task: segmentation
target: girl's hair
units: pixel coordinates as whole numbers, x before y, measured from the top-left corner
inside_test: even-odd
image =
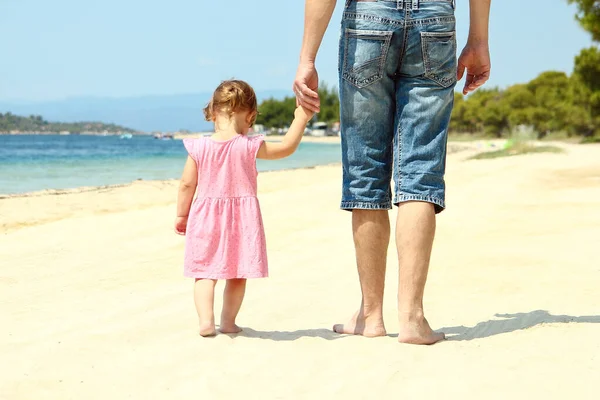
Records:
[[[218,113],[227,113],[230,117],[236,112],[241,112],[246,111],[253,114],[252,125],[257,117],[257,101],[255,93],[252,87],[246,82],[239,80],[225,80],[215,90],[211,99],[208,104],[204,109],[204,113],[206,121],[213,121]]]

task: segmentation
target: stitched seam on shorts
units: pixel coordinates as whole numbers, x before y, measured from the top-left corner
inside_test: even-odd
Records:
[[[433,196],[426,195],[404,194],[395,195],[394,204],[403,202],[416,200],[419,201],[423,201],[435,204],[441,207],[445,208],[445,202],[441,198]]]
[[[387,210],[391,209],[392,205],[391,200],[384,203],[378,202],[380,203],[373,203],[361,201],[342,201],[340,207],[340,208],[345,209],[354,209],[377,210]]]
[[[399,60],[399,65],[400,69],[401,69],[403,62],[404,57],[406,53],[407,42],[408,38],[408,30],[406,26],[404,28],[404,35],[401,54]],[[406,15],[408,14],[408,10],[407,9],[405,13]]]
[[[384,24],[393,25],[403,26],[405,23],[405,21],[399,21],[373,15],[360,13],[350,12],[344,12],[344,18],[355,19],[363,19],[368,21],[377,22]]]
[[[395,192],[397,193],[401,187],[402,175],[400,172],[401,160],[402,136],[402,130],[400,122],[398,122],[398,126],[396,134],[397,140],[394,150],[396,154],[396,168],[395,187]],[[399,117],[397,107],[395,111],[397,115],[396,116],[397,120]]]
[[[389,18],[368,14],[345,11],[344,14],[344,18],[355,19],[361,19],[374,22],[391,25],[400,26],[410,26],[417,25],[434,24],[455,23],[456,20],[455,16],[438,17],[434,17],[419,19],[395,20]]]
[[[344,44],[344,62],[342,68],[342,77],[360,89],[365,87],[381,79],[383,75],[384,66],[390,46],[393,32],[387,31],[363,30],[364,31],[346,28],[344,32],[345,39]],[[347,54],[347,46],[350,35],[351,34],[358,38],[362,32],[366,32],[363,36],[368,36],[369,31],[373,36],[377,36],[379,41],[383,37],[383,50],[380,57],[370,60],[362,64],[357,68],[348,69]],[[370,63],[379,60],[376,74],[368,79],[361,81],[350,75],[366,68]]]
[[[421,32],[421,45],[425,70],[424,77],[429,79],[435,82],[444,88],[448,88],[457,82],[452,77],[447,80],[443,80],[439,75],[431,73],[431,61],[429,55],[429,46],[431,42],[431,38],[449,36],[456,42],[456,31],[450,32]]]
[[[411,19],[407,21],[406,22],[407,26],[420,25],[436,24],[453,23],[456,21],[455,16],[450,16],[446,17],[434,17],[419,19]]]

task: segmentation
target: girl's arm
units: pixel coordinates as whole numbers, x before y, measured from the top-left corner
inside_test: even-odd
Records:
[[[175,231],[180,234],[185,234],[187,220],[196,189],[197,183],[197,166],[195,160],[190,156],[188,156],[181,178],[178,192],[177,203],[177,217],[175,223]]]
[[[314,114],[314,113],[302,107],[297,107],[294,114],[295,117],[288,131],[284,137],[281,143],[263,142],[260,147],[257,154],[257,158],[262,159],[273,160],[287,157],[294,153],[300,142],[307,124]]]

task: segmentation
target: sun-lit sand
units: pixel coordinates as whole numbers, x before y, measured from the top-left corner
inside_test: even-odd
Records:
[[[448,209],[440,215],[425,304],[431,326],[447,333],[449,340],[428,348],[397,344],[396,337],[395,298],[397,269],[394,248],[390,247],[385,315],[389,337],[370,339],[332,334],[331,324],[345,321],[360,304],[350,227],[350,213],[338,210],[341,175],[340,166],[265,173],[259,176],[260,198],[267,234],[271,277],[250,282],[239,320],[245,331],[237,337],[199,338],[192,296],[192,282],[182,276],[183,239],[172,232],[177,182],[138,182],[120,187],[39,193],[0,199],[0,399],[241,399],[598,399],[600,368],[600,151],[599,145],[563,145],[565,154],[540,154],[481,161],[465,160],[476,151],[477,144],[461,144],[466,149],[452,153],[448,160]]]

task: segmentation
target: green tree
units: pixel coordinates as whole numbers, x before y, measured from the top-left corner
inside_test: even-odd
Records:
[[[534,118],[535,110],[537,106],[535,96],[527,86],[528,85],[518,84],[510,87],[505,90],[503,96],[503,104],[510,109],[508,117],[508,122],[511,128],[521,125],[534,125]]]
[[[572,99],[569,98],[570,90],[570,83],[569,78],[564,72],[548,71],[541,74],[527,85],[528,89],[533,93],[538,108],[541,108],[534,115],[534,128],[542,135],[551,132],[563,131],[567,128],[566,121],[567,115],[572,105]]]
[[[107,131],[111,133],[127,132],[132,133],[136,131],[113,124],[109,124],[84,122],[62,123],[52,123],[45,121],[40,115],[32,115],[27,117],[16,116],[8,112],[4,114],[0,114],[0,132],[6,132],[15,131],[37,133],[57,133],[63,131],[68,131],[73,133],[88,132],[97,133]]]
[[[508,126],[508,119],[509,111],[506,106],[502,101],[502,93],[498,88],[492,89],[479,89],[468,97],[464,104],[458,103],[459,108],[456,115],[460,120],[455,121],[454,124],[464,128],[463,132],[483,132],[497,136],[501,136],[503,132]]]
[[[285,97],[283,100],[269,99],[263,101],[258,107],[259,113],[256,122],[258,124],[264,125],[269,128],[281,128],[290,124],[293,119],[294,113],[296,106],[296,101],[294,97]]]
[[[584,49],[575,59],[574,76],[575,82],[572,90],[576,92],[575,96],[580,96],[577,100],[581,106],[589,110],[591,121],[591,127],[589,135],[595,133],[600,136],[600,53],[599,49],[595,47]]]
[[[295,97],[286,97],[281,100],[272,98],[264,100],[259,106],[259,114],[256,123],[263,125],[268,128],[281,128],[287,126],[292,122],[295,108],[296,108],[296,101]],[[322,81],[318,90],[321,106],[320,112],[314,118],[315,120],[330,123],[339,121],[340,113],[340,106],[337,88],[329,88],[327,84]]]
[[[316,117],[318,121],[330,123],[339,121],[340,117],[340,105],[337,87],[329,88],[326,83],[322,82],[320,86],[318,91],[321,104],[321,108],[319,112]]]
[[[593,40],[600,41],[600,0],[567,0],[569,4],[576,4],[578,10],[577,19],[583,28],[592,34]]]

